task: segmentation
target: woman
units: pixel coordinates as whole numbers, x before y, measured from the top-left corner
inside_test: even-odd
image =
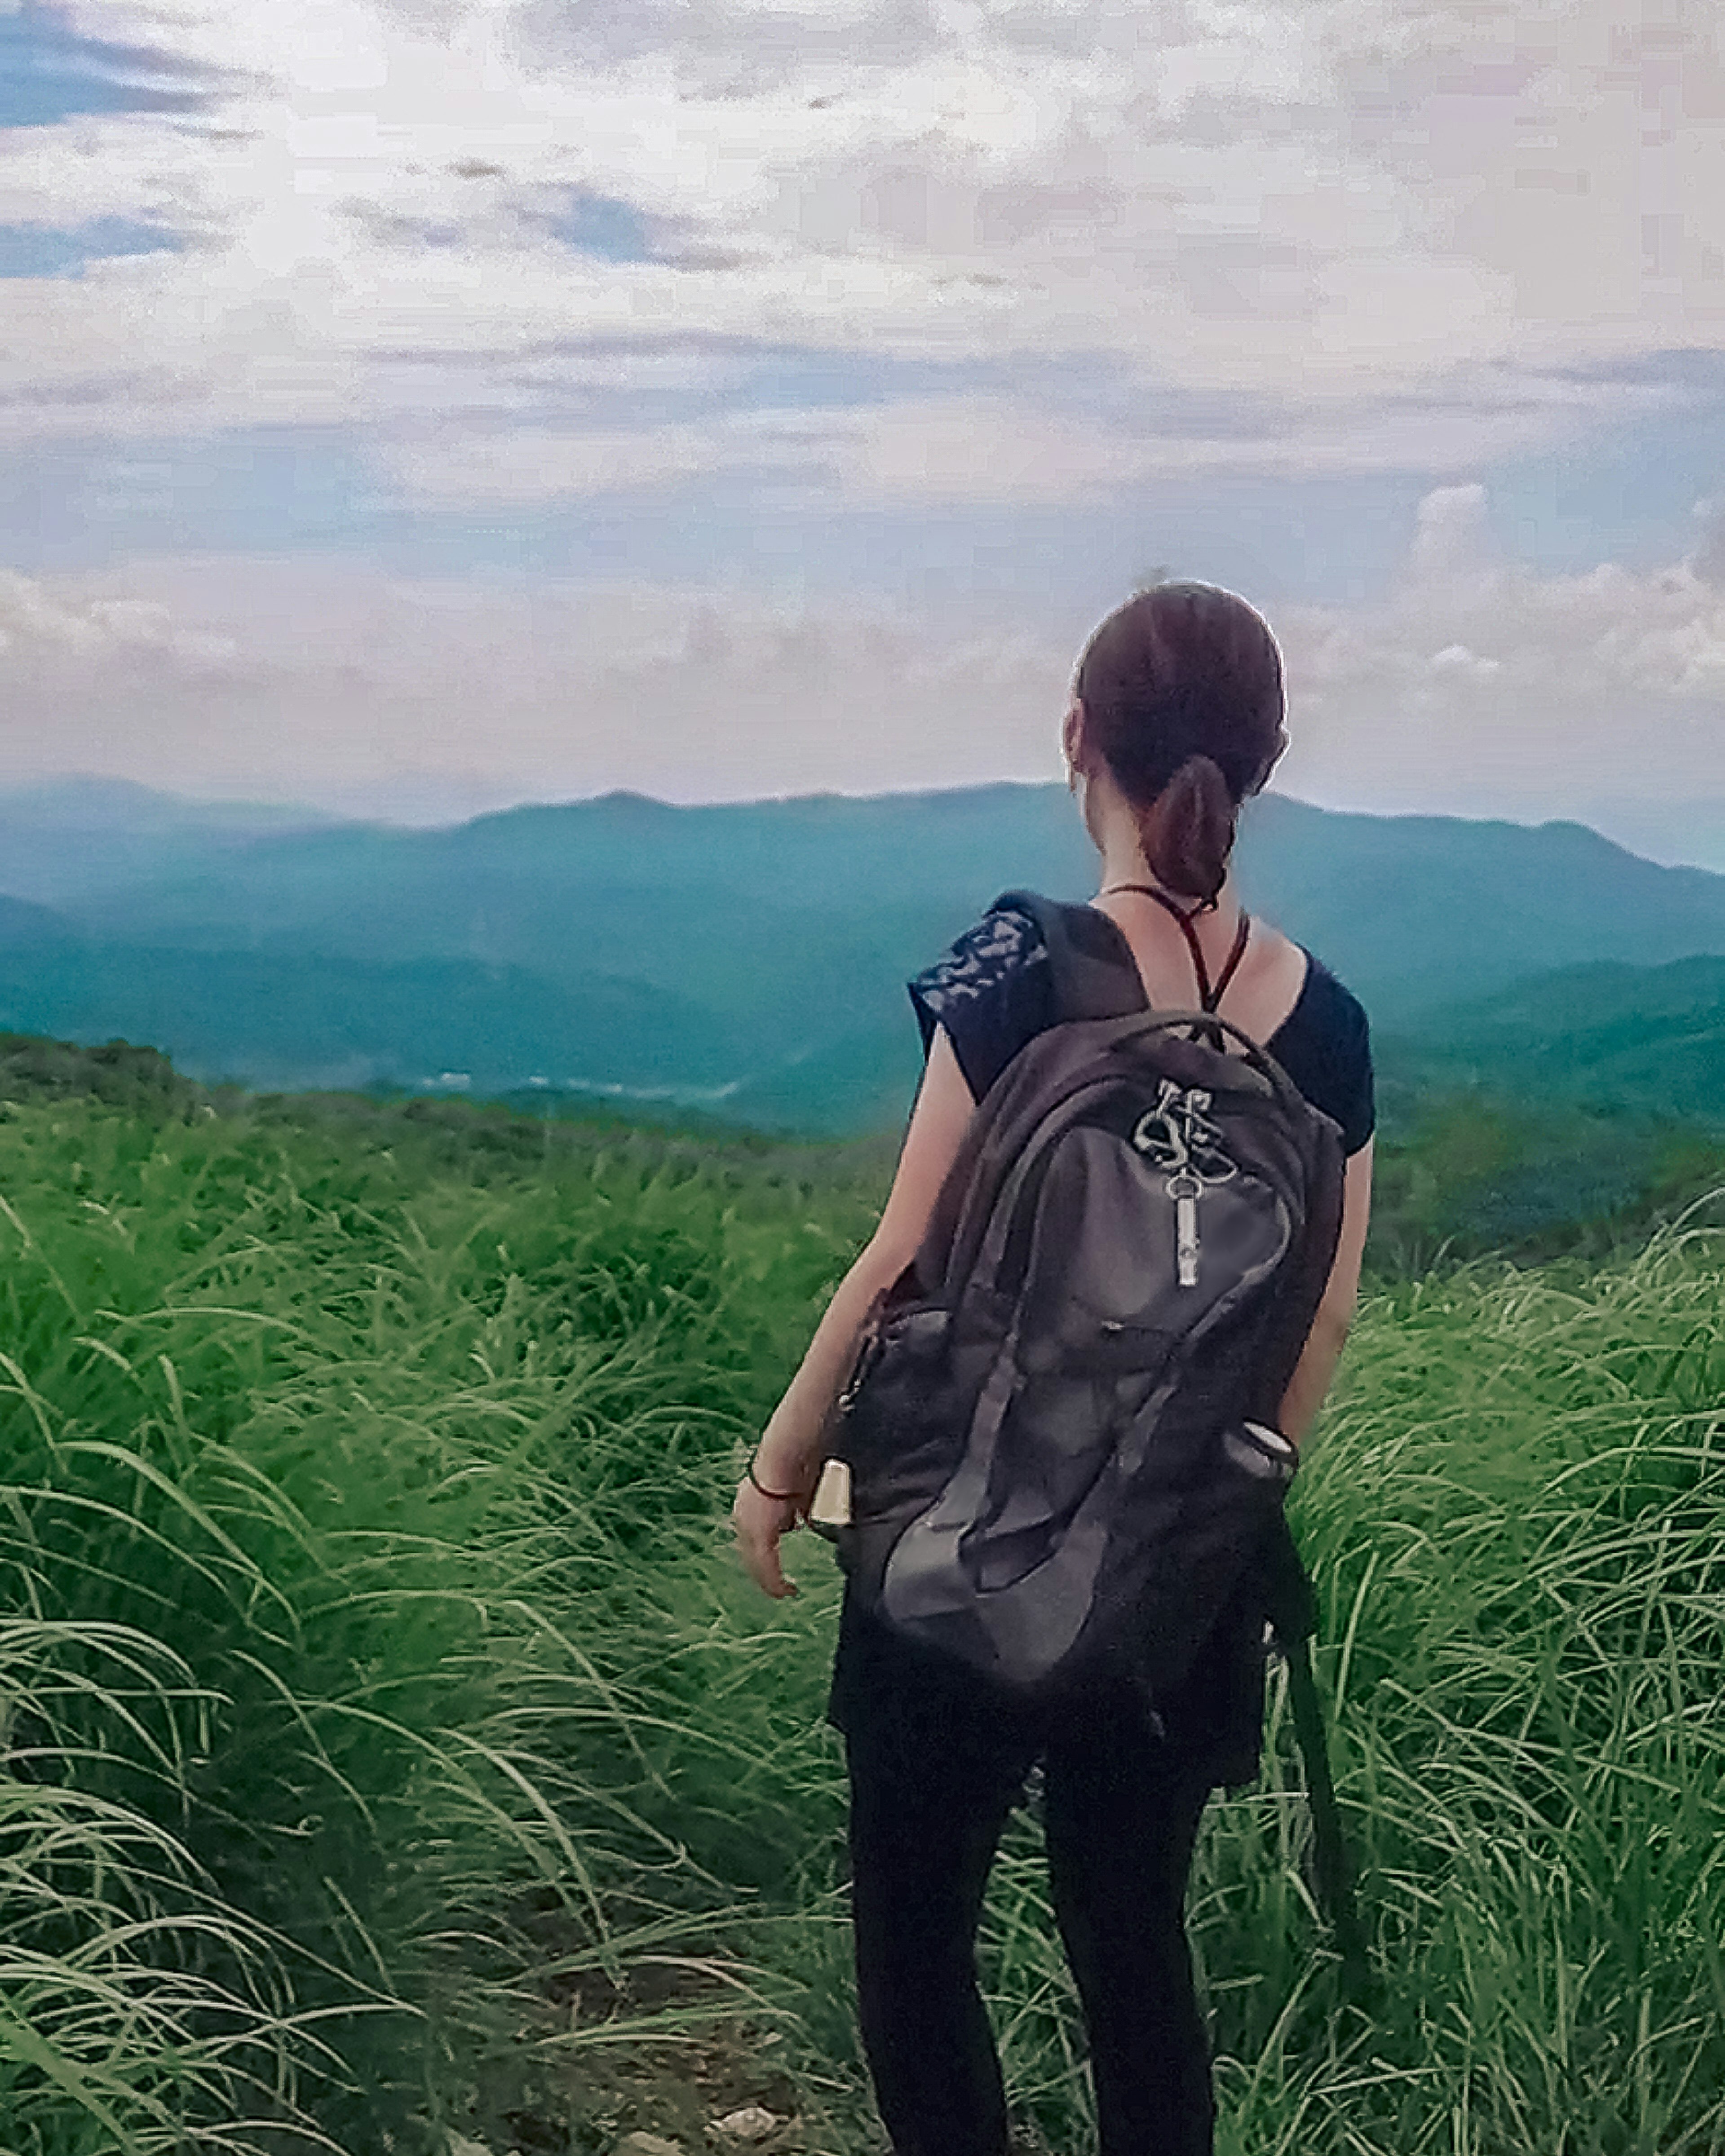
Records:
[[[1121,1677],[1101,1679],[1058,1712],[1018,1707],[963,1666],[913,1645],[847,1600],[830,1709],[845,1738],[850,1779],[853,1909],[863,2041],[896,2156],[1005,2156],[1009,2139],[999,2068],[976,1980],[973,1945],[988,1873],[1007,1815],[1039,1762],[1053,1900],[1086,2020],[1102,2156],[1209,2156],[1214,2119],[1207,2041],[1194,1994],[1182,1908],[1197,1826],[1210,1789],[1255,1774],[1262,1707],[1263,1586],[1250,1579],[1238,1592],[1178,1693],[1149,1702]],[[1263,786],[1286,743],[1281,655],[1266,624],[1239,597],[1205,584],[1168,584],[1140,594],[1101,624],[1081,658],[1062,732],[1070,781],[1101,862],[1097,905],[1127,938],[1152,1006],[1192,1008],[1203,996],[1269,1050],[1301,1091],[1340,1125],[1348,1157],[1340,1243],[1317,1316],[1281,1408],[1281,1428],[1296,1444],[1305,1437],[1332,1375],[1355,1303],[1369,1203],[1373,1111],[1367,1022],[1359,1004],[1311,954],[1241,911],[1230,864],[1239,803]],[[875,1298],[911,1261],[973,1107],[1019,1048],[1054,1020],[1048,961],[1034,919],[1012,906],[995,910],[910,986],[927,1051],[924,1076],[880,1224],[834,1296],[737,1491],[732,1519],[745,1563],[768,1594],[788,1594],[778,1543],[805,1511],[818,1471],[819,1433]]]

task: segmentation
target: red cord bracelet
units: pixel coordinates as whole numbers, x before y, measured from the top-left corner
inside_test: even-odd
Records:
[[[762,1496],[772,1501],[783,1503],[793,1503],[799,1502],[800,1492],[782,1492],[771,1490],[759,1481],[752,1461],[746,1471],[746,1479]]]

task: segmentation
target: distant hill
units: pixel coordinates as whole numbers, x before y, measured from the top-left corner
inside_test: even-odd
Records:
[[[1476,1086],[1534,1103],[1543,1098],[1573,1102],[1608,1113],[1626,1111],[1688,1118],[1725,1127],[1725,958],[1694,957],[1651,968],[1603,963],[1569,968],[1520,983],[1514,989],[1433,1014],[1417,1032],[1379,1038],[1379,1060],[1422,1091]]]
[[[1558,969],[1604,960],[1642,968],[1699,954],[1725,955],[1725,876],[1700,869],[1657,866],[1573,822],[1532,826],[1448,818],[1346,816],[1271,798],[1242,831],[1241,881],[1286,931],[1322,953],[1363,997],[1379,1024],[1390,1024]]]
[[[819,994],[824,971],[890,960],[895,971],[921,962],[1005,886],[1024,883],[1073,897],[1093,889],[1093,855],[1060,788],[1002,785],[940,793],[676,808],[630,795],[502,812],[444,830],[406,830],[357,824],[181,840],[185,856],[174,870],[135,878],[106,898],[56,901],[100,935],[176,947],[323,948],[370,961],[459,956],[548,973],[610,972],[703,998],[806,954],[805,991]],[[1249,900],[1321,953],[1386,1017],[1493,990],[1533,973],[1600,958],[1642,964],[1725,949],[1725,876],[1647,863],[1582,826],[1337,814],[1273,795],[1250,805],[1242,823],[1240,871]]]
[[[410,1085],[464,1072],[473,1086],[510,1090],[537,1077],[598,1092],[708,1104],[762,1125],[842,1130],[891,1124],[904,1111],[917,1060],[902,984],[1004,888],[1021,884],[1077,898],[1094,889],[1094,856],[1063,790],[1002,785],[938,793],[676,808],[632,795],[503,812],[447,829],[412,830],[172,801],[142,790],[66,788],[0,798],[0,886],[33,907],[0,910],[0,1024],[90,1040],[121,1034],[162,1047],[189,1073],[285,1086],[382,1081]],[[1241,827],[1240,875],[1248,901],[1319,952],[1363,998],[1384,1040],[1445,1039],[1450,1065],[1549,1053],[1513,1029],[1522,983],[1577,967],[1640,969],[1725,952],[1725,876],[1647,863],[1581,826],[1340,815],[1275,796],[1250,804]],[[1695,1047],[1693,1095],[1707,1098],[1707,1051]],[[1646,1017],[1625,1012],[1626,1057]],[[1508,997],[1466,1023],[1458,1006]]]
[[[179,1069],[207,1082],[228,1081],[264,1090],[424,1086],[490,1095],[534,1082],[552,1090],[717,1106],[734,1090],[749,1050],[739,1035],[675,997],[633,983],[602,978],[554,982],[513,968],[430,958],[383,967],[318,953],[187,951],[64,938],[6,942],[7,916],[0,911],[0,1029],[88,1043],[117,1038],[164,1049]]]
[[[0,890],[52,906],[124,889],[143,879],[169,877],[226,855],[258,839],[321,828],[335,820],[312,808],[268,803],[188,801],[127,781],[73,777],[0,792]]]
[[[0,948],[25,948],[62,942],[76,933],[72,924],[49,908],[15,898],[0,896]]]

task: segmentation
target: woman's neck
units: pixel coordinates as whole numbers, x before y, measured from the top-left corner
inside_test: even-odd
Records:
[[[1097,897],[1103,899],[1149,886],[1159,891],[1183,911],[1191,912],[1203,905],[1201,900],[1173,890],[1149,868],[1135,839],[1132,844],[1103,850]],[[1239,898],[1231,863],[1217,893],[1214,907],[1204,907],[1197,916],[1198,921],[1213,921],[1231,926],[1239,916]]]
[[[1108,773],[1086,773],[1080,803],[1083,822],[1101,858],[1098,897],[1123,886],[1153,884],[1183,910],[1189,910],[1200,901],[1171,890],[1150,869],[1143,852],[1138,812],[1128,803]],[[1230,864],[1213,907],[1199,916],[1199,923],[1219,922],[1230,936],[1239,915],[1238,895]],[[1127,898],[1126,906],[1146,903]]]

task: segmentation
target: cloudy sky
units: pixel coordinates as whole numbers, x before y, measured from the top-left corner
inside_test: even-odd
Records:
[[[1088,624],[1158,568],[1230,583],[1266,607],[1288,651],[1296,742],[1278,783],[1333,806],[1586,818],[1653,854],[1725,865],[1725,57],[1717,0],[0,0],[0,785],[71,771],[422,819],[624,786],[684,799],[1050,777],[1065,675]]]

